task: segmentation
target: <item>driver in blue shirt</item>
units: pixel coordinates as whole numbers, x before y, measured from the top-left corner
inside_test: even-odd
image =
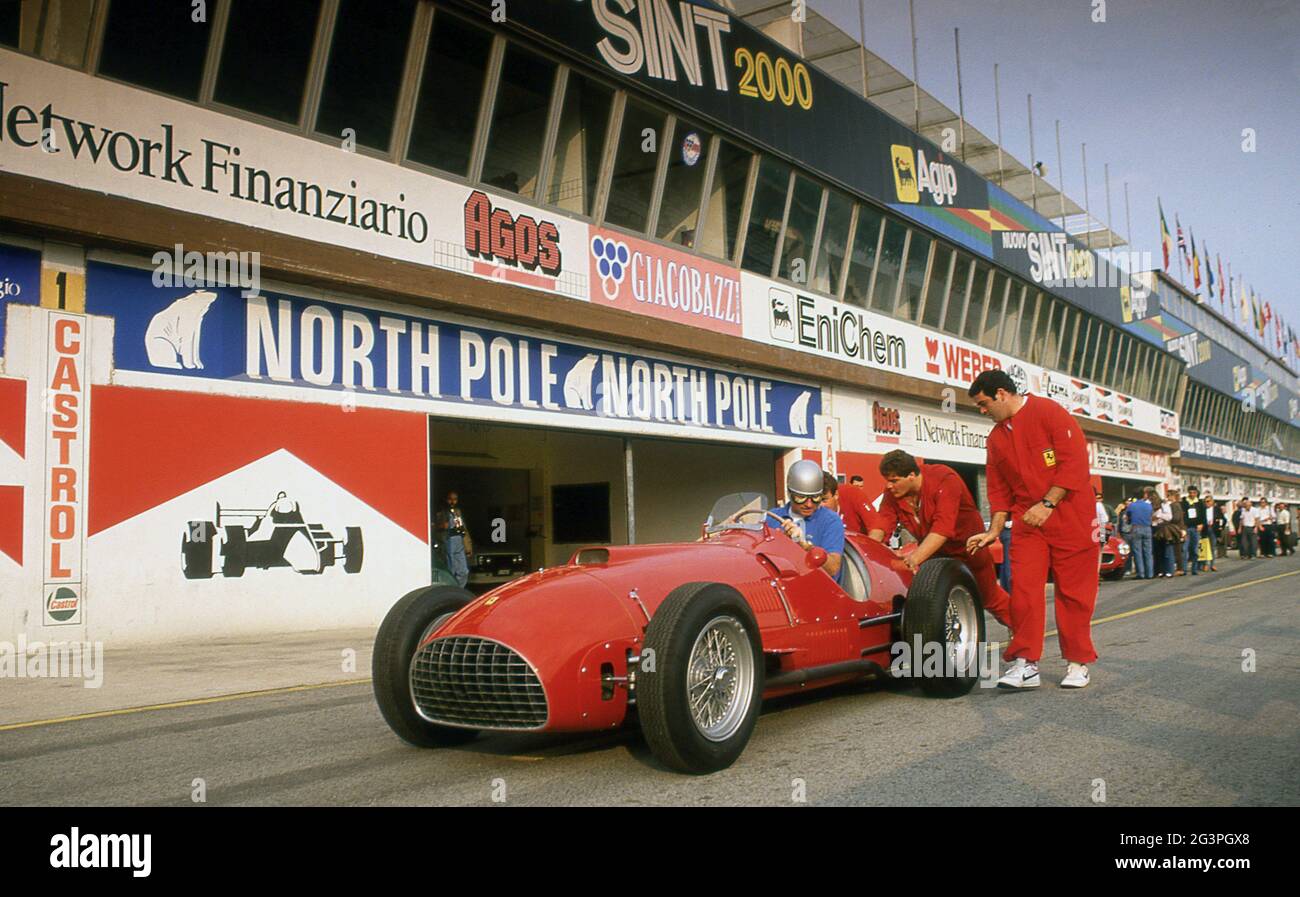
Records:
[[[786,533],[806,550],[816,546],[826,551],[827,559],[822,569],[838,583],[840,579],[845,537],[845,526],[840,515],[821,504],[826,490],[825,475],[817,463],[810,460],[801,460],[792,465],[787,475],[788,504],[774,509],[772,513],[785,519],[782,525]]]

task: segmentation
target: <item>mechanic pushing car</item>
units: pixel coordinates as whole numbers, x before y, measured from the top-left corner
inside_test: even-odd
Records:
[[[840,578],[845,536],[844,522],[836,512],[822,505],[825,481],[822,469],[815,461],[801,460],[794,463],[789,469],[786,483],[789,500],[786,505],[773,509],[771,513],[786,519],[782,526],[788,536],[807,550],[815,546],[827,551],[827,559],[822,569],[838,583]]]
[[[983,607],[1004,625],[1009,626],[1010,597],[999,585],[995,566],[988,552],[972,553],[967,548],[968,539],[985,531],[984,523],[971,493],[958,473],[946,465],[934,463],[920,464],[910,453],[894,449],[881,458],[879,470],[886,483],[886,490],[867,536],[882,543],[899,523],[920,543],[910,554],[895,563],[915,572],[925,560],[936,554],[959,559],[968,567],[980,591]]]
[[[1088,666],[1097,658],[1089,629],[1097,597],[1100,544],[1084,434],[1069,412],[1051,399],[1019,394],[1012,378],[1004,370],[992,369],[978,375],[968,390],[981,413],[997,421],[987,440],[987,480],[992,519],[988,532],[971,536],[967,546],[973,555],[996,540],[1009,513],[1013,519],[1012,589],[1009,615],[1013,636],[1003,658],[1013,663],[997,684],[1005,688],[1032,688],[1040,685],[1038,664],[1043,650],[1045,622],[1045,591],[1049,570],[1055,581],[1055,609],[1061,652],[1069,666],[1060,686],[1081,689],[1089,684]]]

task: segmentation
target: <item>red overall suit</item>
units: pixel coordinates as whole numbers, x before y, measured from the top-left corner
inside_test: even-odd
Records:
[[[1010,418],[996,424],[988,439],[988,496],[992,512],[1009,512],[1012,520],[1012,585],[1009,618],[1014,637],[1004,653],[1004,660],[1020,658],[1037,663],[1042,656],[1045,627],[1045,590],[1049,569],[1055,580],[1055,607],[1061,654],[1068,661],[1087,664],[1097,659],[1089,628],[1097,597],[1100,543],[1084,433],[1068,411],[1051,399],[1029,395],[1021,409]],[[1053,485],[1069,491],[1040,528],[1023,523],[1024,512],[1044,498]]]
[[[985,523],[968,488],[958,473],[945,464],[919,464],[923,480],[915,515],[910,502],[898,500],[886,489],[874,524],[890,535],[898,522],[920,542],[931,533],[943,535],[949,540],[939,549],[938,554],[959,559],[969,568],[979,589],[984,607],[1001,623],[1009,625],[1010,597],[999,585],[993,560],[987,550],[972,555],[965,549],[968,538],[986,531]]]

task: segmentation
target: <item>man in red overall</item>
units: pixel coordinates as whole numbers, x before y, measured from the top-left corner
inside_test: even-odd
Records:
[[[1049,398],[1018,395],[1016,385],[1005,371],[995,369],[982,372],[968,389],[980,411],[997,422],[988,439],[987,481],[992,520],[988,532],[970,537],[967,548],[974,554],[996,540],[1009,513],[1012,517],[1012,585],[1009,620],[1014,634],[1003,658],[1013,664],[997,683],[1003,688],[1039,687],[1038,663],[1043,649],[1045,622],[1045,591],[1049,569],[1055,580],[1055,610],[1061,652],[1069,667],[1060,686],[1080,689],[1089,683],[1088,665],[1097,659],[1089,630],[1097,596],[1100,546],[1084,433],[1068,411]]]
[[[886,490],[868,536],[882,543],[899,523],[919,542],[918,546],[901,561],[914,572],[927,559],[936,554],[959,559],[970,569],[980,593],[983,607],[1004,625],[1008,625],[1010,598],[998,583],[995,567],[988,552],[972,553],[967,548],[967,539],[984,532],[984,521],[967,486],[958,473],[946,465],[931,463],[921,466],[914,457],[902,450],[893,450],[881,457],[879,470],[886,483]]]

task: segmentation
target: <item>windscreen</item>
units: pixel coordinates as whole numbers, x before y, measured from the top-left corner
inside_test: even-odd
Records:
[[[753,492],[727,494],[716,501],[706,523],[708,532],[716,532],[726,529],[739,528],[757,530],[763,526],[765,518],[764,511],[771,506],[764,494]]]

